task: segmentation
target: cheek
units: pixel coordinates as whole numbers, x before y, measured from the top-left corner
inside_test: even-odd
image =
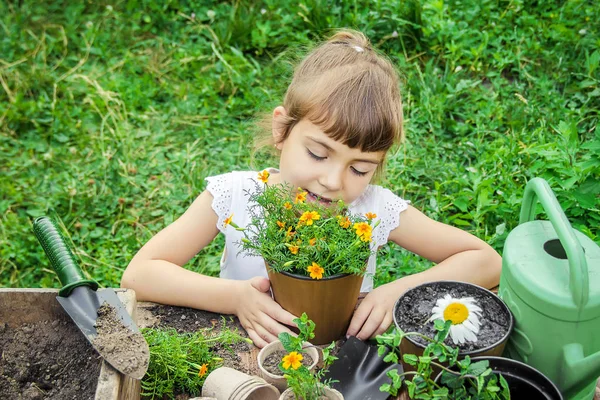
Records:
[[[302,159],[301,155],[297,152],[291,151],[285,151],[281,153],[280,166],[281,177],[283,181],[294,186],[305,186],[306,182],[311,179],[311,170],[306,167],[306,161]]]

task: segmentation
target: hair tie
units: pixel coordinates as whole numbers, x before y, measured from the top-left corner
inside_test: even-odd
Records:
[[[332,41],[331,44],[338,44],[346,46],[353,48],[356,52],[363,52],[366,50],[362,47],[357,45],[352,45],[346,42],[342,41]]]

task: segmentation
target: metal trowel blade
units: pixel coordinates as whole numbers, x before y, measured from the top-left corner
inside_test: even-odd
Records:
[[[147,369],[149,362],[149,350],[148,345],[131,317],[113,289],[103,289],[96,292],[87,286],[79,286],[74,289],[68,297],[57,296],[57,300],[101,357],[120,372],[135,379],[141,379],[144,375]],[[95,340],[98,334],[96,328],[96,323],[98,316],[98,310],[105,302],[115,309],[117,317],[130,332],[131,337],[136,339],[144,348],[139,348],[140,352],[148,356],[143,359],[143,367],[133,372],[129,371],[125,371],[119,367],[120,354],[113,352],[107,352],[95,345]]]

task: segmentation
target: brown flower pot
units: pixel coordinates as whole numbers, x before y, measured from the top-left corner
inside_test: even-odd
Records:
[[[403,294],[397,301],[394,307],[393,317],[396,328],[406,331],[406,328],[398,320],[398,314],[403,303],[404,298],[414,292],[423,288],[433,287],[431,288],[440,287],[449,288],[454,287],[467,289],[481,296],[487,300],[494,303],[499,313],[504,314],[507,322],[507,326],[500,336],[495,342],[483,347],[467,351],[459,349],[459,360],[468,355],[472,358],[480,356],[501,356],[509,336],[512,331],[514,324],[514,320],[512,314],[508,308],[498,296],[486,289],[476,285],[468,283],[455,281],[439,281],[427,283],[414,287]],[[407,336],[400,342],[400,350],[401,354],[413,354],[421,357],[426,346],[418,342],[413,337]],[[404,371],[414,371],[415,367],[410,365],[401,360]],[[419,307],[419,304],[410,304],[411,307]],[[451,342],[449,346],[454,346]],[[439,372],[437,368],[433,370]]]
[[[346,333],[357,302],[363,277],[351,274],[338,274],[318,280],[285,272],[277,273],[267,267],[268,274],[275,301],[280,304],[283,308],[299,318],[304,311],[315,324],[315,337],[310,342],[317,345],[327,344],[342,337]]]

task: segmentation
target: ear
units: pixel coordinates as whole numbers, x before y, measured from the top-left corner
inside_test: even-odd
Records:
[[[273,110],[272,129],[272,133],[274,141],[274,147],[281,151],[282,142],[284,135],[284,130],[286,126],[287,117],[288,115],[286,109],[282,106],[278,106]]]

